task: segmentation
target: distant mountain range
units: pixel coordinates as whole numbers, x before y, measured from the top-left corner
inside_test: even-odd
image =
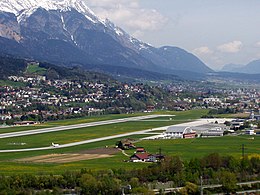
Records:
[[[234,72],[239,69],[243,67],[244,66],[246,65],[236,64],[227,64],[225,65],[224,65],[220,71],[227,72]]]
[[[198,58],[192,54],[180,48],[167,46],[159,48],[154,47],[139,40],[134,38],[117,26],[108,20],[103,21],[96,16],[88,7],[85,0],[0,0],[0,54],[10,54],[14,56],[42,61],[68,66],[80,66],[88,69],[92,69],[116,75],[136,77],[142,77],[141,74],[165,78],[169,77],[198,78],[213,71],[208,67]]]
[[[224,66],[221,71],[231,72],[238,73],[255,74],[260,74],[260,60],[255,60],[245,65],[243,65],[229,64]]]

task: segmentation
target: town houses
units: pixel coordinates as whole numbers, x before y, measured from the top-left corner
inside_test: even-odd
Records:
[[[260,119],[258,115],[260,108],[260,93],[259,89],[253,88],[225,88],[221,86],[205,83],[202,84],[190,82],[178,82],[167,85],[157,84],[157,86],[151,86],[140,83],[123,83],[116,81],[106,81],[98,79],[92,81],[65,79],[49,79],[45,76],[33,75],[27,76],[9,76],[8,79],[18,85],[14,86],[7,85],[5,86],[0,86],[0,121],[9,121],[13,119],[31,120],[52,120],[61,119],[68,117],[86,115],[92,115],[108,113],[130,113],[136,111],[152,112],[154,109],[173,110],[180,111],[194,109],[210,109],[209,113],[207,117],[213,116],[216,114],[241,113],[248,113],[248,115],[255,113],[255,120]]]
[[[26,120],[29,118],[35,117],[41,120],[47,120],[60,119],[60,117],[75,115],[77,116],[98,114],[122,112],[129,113],[136,110],[146,110],[147,106],[150,110],[153,105],[145,104],[149,99],[154,97],[150,94],[153,88],[145,86],[144,84],[126,84],[115,81],[111,82],[98,80],[94,81],[71,80],[65,79],[60,80],[56,79],[49,80],[42,76],[32,76],[28,77],[24,76],[10,76],[9,80],[20,85],[14,86],[0,86],[0,121],[6,121],[12,119],[21,119],[22,116]]]

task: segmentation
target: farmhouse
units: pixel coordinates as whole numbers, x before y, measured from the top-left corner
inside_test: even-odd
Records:
[[[155,162],[157,161],[156,156],[146,153],[137,153],[133,155],[130,157],[130,162]]]
[[[146,151],[144,147],[137,147],[136,149],[136,153],[146,153]]]
[[[164,134],[164,137],[167,139],[184,138],[194,138],[196,134],[190,127],[186,126],[170,126],[166,131]]]
[[[125,149],[135,149],[136,147],[133,143],[129,142],[128,143],[124,143],[123,146]]]
[[[121,148],[123,150],[135,149],[137,147],[132,143],[136,140],[133,139],[128,138],[124,139],[123,139],[119,141],[116,143],[116,147]]]

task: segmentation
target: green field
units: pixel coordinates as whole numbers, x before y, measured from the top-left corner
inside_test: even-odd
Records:
[[[49,146],[53,142],[61,144],[76,142],[107,136],[114,135],[143,130],[159,127],[177,124],[188,121],[192,118],[193,119],[198,118],[204,111],[201,113],[197,111],[194,116],[195,111],[186,111],[188,112],[183,112],[178,115],[178,114],[171,120],[156,121],[156,119],[151,121],[141,121],[129,122],[107,125],[75,129],[64,131],[55,132],[35,135],[18,137],[1,139],[0,146],[0,150],[8,149],[12,149],[31,148]],[[91,122],[101,120],[109,119],[113,119],[125,116],[126,115],[113,115],[111,116],[104,116],[100,118],[91,118],[79,119],[67,121],[63,121],[53,122],[45,125],[54,126],[64,125],[73,124]],[[26,127],[20,127],[19,131],[26,130]],[[7,127],[8,132],[15,131],[12,129]],[[26,143],[26,145],[18,145],[15,143]],[[39,128],[39,126],[31,126],[35,127]]]
[[[113,158],[88,160],[64,164],[46,163],[22,163],[14,162],[14,159],[16,159],[52,153],[67,153],[78,152],[84,150],[103,147],[107,145],[113,147],[115,143],[118,139],[114,139],[105,141],[89,144],[63,149],[57,149],[49,151],[27,152],[8,154],[0,154],[0,172],[5,174],[20,173],[30,173],[41,174],[54,173],[56,174],[61,173],[67,170],[78,170],[82,168],[91,169],[113,169],[124,168],[128,169],[137,168],[141,168],[149,165],[150,164],[138,163],[127,163],[122,161],[129,159],[121,153],[116,154]],[[177,155],[181,156],[183,160],[188,160],[197,157],[202,157],[208,154],[216,152],[220,153],[220,155],[232,155],[238,158],[241,158],[241,148],[242,144],[245,144],[245,154],[248,155],[260,154],[260,137],[255,137],[254,141],[247,136],[236,136],[232,137],[228,136],[227,137],[215,138],[207,138],[168,140],[150,140],[140,141],[136,143],[136,146],[143,146],[151,153],[157,153],[160,147],[162,149],[162,153],[166,155]],[[148,135],[140,135],[138,136],[130,136],[134,138],[144,137]],[[126,152],[131,155],[135,150],[130,150]]]
[[[147,148],[149,152],[153,153],[157,152],[160,147],[165,155],[177,155],[184,159],[199,158],[204,156],[210,153],[219,153],[222,155],[231,155],[236,157],[240,157],[241,155],[242,144],[244,144],[246,149],[245,150],[245,154],[251,155],[254,154],[260,154],[260,137],[255,135],[254,139],[250,139],[253,137],[247,136],[224,136],[226,137],[207,138],[185,139],[179,139],[173,140],[175,139],[165,140],[146,140],[139,142],[140,146]]]
[[[38,125],[22,126],[16,126],[4,128],[0,128],[0,133],[5,133],[22,131],[38,129],[42,128],[46,128],[60,126],[72,125],[86,123],[101,121],[117,119],[124,118],[140,116],[146,115],[143,113],[136,113],[134,114],[116,114],[110,115],[92,116],[80,118],[63,120],[46,122]]]
[[[148,120],[122,123],[85,128],[58,132],[13,138],[1,139],[0,149],[13,149],[25,147],[34,147],[49,146],[52,141],[61,144],[85,140],[104,136],[136,131],[185,122],[199,118],[207,112],[207,110],[193,110],[184,112],[158,112],[155,114],[169,114],[176,115],[169,121],[169,117],[162,117],[152,120]],[[42,155],[58,153],[75,153],[94,148],[104,148],[105,146],[114,147],[116,142],[123,138],[109,140],[62,149],[56,148],[52,150],[14,153],[0,153],[0,173],[6,174],[19,173],[28,173],[43,174],[52,173],[56,174],[61,173],[67,170],[78,170],[82,168],[91,169],[103,169],[124,168],[129,169],[136,168],[140,168],[150,165],[143,163],[127,163],[123,161],[129,158],[119,152],[112,157],[103,159],[86,160],[75,162],[61,164],[51,163],[29,163],[15,162],[16,159],[32,157]],[[166,155],[179,155],[184,161],[195,157],[202,157],[213,152],[217,152],[223,155],[232,155],[238,158],[241,158],[241,145],[245,144],[245,154],[249,155],[260,154],[260,138],[256,136],[254,140],[247,136],[225,136],[227,137],[211,138],[183,139],[169,140],[145,140],[139,141],[134,145],[145,147],[148,152],[153,153],[157,153],[160,147],[162,149],[162,153]],[[54,126],[74,124],[119,118],[123,118],[130,115],[108,115],[108,116],[84,118],[53,122],[44,124],[46,126]],[[22,143],[28,143],[24,146],[10,145],[10,143]],[[151,135],[137,135],[129,137],[140,138],[149,136]],[[32,127],[21,127],[17,130],[25,130]],[[134,153],[134,150],[125,151],[130,155]],[[142,115],[139,114],[129,116]]]
[[[28,65],[26,71],[27,74],[32,74],[43,75],[45,74],[47,70],[44,68],[39,67],[39,64],[35,63],[32,63]]]
[[[145,114],[139,113],[135,114],[130,114],[110,115],[93,116],[80,118],[63,120],[46,122],[38,125],[22,126],[16,126],[4,128],[0,128],[0,133],[5,133],[22,131],[38,129],[42,128],[46,128],[60,126],[72,125],[86,123],[95,122],[100,121],[117,119],[124,118],[139,116],[143,115]]]
[[[149,122],[151,121],[139,121],[137,122],[129,122],[114,124],[99,126],[83,128],[57,132],[40,134],[35,135],[18,137],[1,139],[0,146],[0,150],[7,149],[33,148],[38,147],[50,146],[52,142],[63,144],[82,141],[101,137],[120,134],[137,131],[149,129],[157,127],[165,126],[175,124],[177,123],[173,121],[154,122],[156,121]],[[26,143],[26,145],[12,145],[12,143]]]
[[[91,149],[100,148],[104,148],[105,146],[114,147],[116,142],[121,139],[113,139],[110,140],[99,142],[83,145],[67,148],[60,149],[58,148],[52,150],[42,151],[27,152],[11,153],[0,153],[0,173],[4,174],[23,173],[43,174],[52,173],[59,174],[57,173],[62,173],[67,170],[79,170],[83,168],[90,169],[107,169],[118,168],[123,167],[121,168],[131,169],[136,167],[136,164],[122,162],[125,160],[128,160],[128,158],[120,152],[111,158],[101,159],[96,159],[76,162],[63,164],[49,163],[23,163],[15,162],[15,159],[26,158],[41,155],[51,154],[58,153],[75,153],[86,150]],[[126,138],[132,138],[137,139],[148,136],[146,135],[137,135],[135,136],[131,136]],[[145,164],[141,164],[137,167],[143,167],[148,166]]]
[[[148,114],[143,113],[125,114],[102,115],[100,116],[92,116],[74,119],[61,120],[48,122],[37,125],[25,126],[17,126],[5,128],[0,128],[0,133],[5,133],[22,131],[38,129],[43,128],[53,127],[60,126],[72,125],[86,123],[95,122],[100,121],[117,119],[124,118],[140,116],[155,114],[160,114],[175,115],[177,116],[171,117],[159,117],[158,120],[160,120],[164,119],[169,120],[169,118],[172,118],[174,122],[178,122],[179,123],[191,120],[197,119],[204,115],[209,111],[207,110],[191,110],[193,111],[177,112],[172,111],[170,112],[156,112]]]

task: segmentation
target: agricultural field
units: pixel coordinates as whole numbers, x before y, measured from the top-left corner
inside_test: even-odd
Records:
[[[0,154],[1,159],[0,164],[0,172],[5,174],[20,173],[34,173],[36,174],[61,173],[67,170],[79,170],[83,168],[96,170],[105,169],[111,169],[126,168],[124,169],[141,168],[150,165],[145,163],[129,163],[124,161],[130,159],[119,151],[112,154],[106,154],[107,147],[110,149],[114,148],[115,144],[119,139],[114,139],[105,141],[63,149],[57,149],[49,151],[43,151]],[[168,155],[178,155],[185,161],[194,158],[199,158],[211,153],[217,152],[221,155],[231,155],[237,158],[241,158],[241,152],[242,144],[245,144],[245,155],[252,156],[260,155],[260,138],[256,136],[254,140],[247,136],[227,136],[220,138],[201,138],[193,139],[161,140],[140,140],[134,145],[144,147],[151,153],[158,153],[159,149],[161,149],[163,154]],[[67,155],[67,157],[79,154],[89,154],[95,150],[99,150],[99,157],[83,155],[78,161],[59,162],[59,157],[48,162],[36,162],[32,159],[37,159],[42,158],[48,161],[48,158],[52,155],[58,157],[62,155]],[[130,137],[137,140],[139,139],[148,135],[140,135],[138,136],[132,136]],[[129,150],[125,152],[129,155],[134,154],[134,150]],[[103,155],[110,155],[108,156],[101,156]]]
[[[84,168],[89,169],[97,170],[98,169],[116,169],[122,167],[128,169],[137,168],[136,164],[130,163],[125,163],[124,160],[128,160],[128,157],[127,157],[119,151],[119,152],[108,158],[100,158],[88,160],[83,160],[75,162],[65,163],[45,163],[25,162],[18,162],[23,160],[26,158],[30,158],[37,157],[45,155],[60,154],[70,154],[89,153],[90,150],[93,151],[93,149],[101,149],[114,148],[116,142],[121,139],[112,139],[109,140],[82,145],[62,149],[56,148],[52,150],[39,151],[29,152],[5,153],[0,153],[0,172],[3,174],[26,173],[39,174],[48,174],[52,173],[56,174],[63,173],[69,170],[79,170]],[[148,136],[146,135],[138,135],[134,136],[126,137],[138,140],[138,139]],[[146,167],[148,164],[139,164],[138,167]]]
[[[45,75],[43,74],[45,74],[47,70],[44,68],[39,67],[39,64],[35,63],[32,63],[28,65],[26,71],[27,74]]]
[[[235,114],[220,114],[214,115],[214,117],[219,118],[240,118],[245,119],[250,117],[250,113],[237,113]]]
[[[213,153],[218,153],[222,155],[231,155],[239,158],[242,154],[242,145],[245,144],[245,155],[260,155],[260,136],[251,137],[253,136],[246,136],[229,136],[210,138],[183,139],[155,140],[145,140],[138,142],[138,145],[147,148],[148,151],[152,153],[158,152],[159,148],[161,149],[163,154],[168,155],[176,155],[180,156],[183,160],[188,160],[192,158],[200,158],[208,154]]]

